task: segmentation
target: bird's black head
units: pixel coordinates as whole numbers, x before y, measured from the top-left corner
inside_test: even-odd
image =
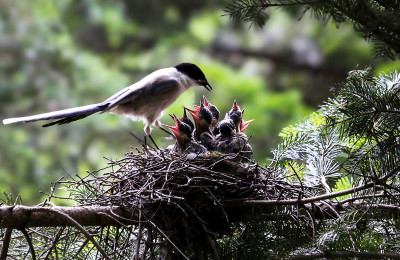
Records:
[[[186,110],[191,114],[195,123],[196,129],[195,134],[196,132],[196,136],[198,136],[202,133],[210,130],[209,127],[212,121],[212,115],[210,111],[207,107],[206,108],[202,102],[200,106],[196,106],[196,109],[194,110],[186,108],[184,109]]]
[[[204,74],[198,66],[194,64],[190,63],[181,63],[175,66],[175,67],[179,72],[183,73],[192,79],[200,85],[204,86],[206,89],[210,91],[212,88],[210,84],[208,82]]]
[[[174,115],[169,115],[173,118],[175,125],[174,123],[174,126],[163,125],[170,129],[175,136],[179,144],[182,145],[188,142],[190,142],[190,140],[192,136],[192,131],[191,127],[187,124],[181,121]]]
[[[220,112],[216,106],[211,104],[203,94],[203,100],[204,106],[208,108],[211,112],[213,117],[213,120],[218,121],[220,113]]]
[[[220,112],[216,106],[214,105],[210,105],[210,110],[214,118],[217,120],[219,119]]]
[[[236,127],[237,132],[241,131],[240,130],[240,125],[243,119],[242,120],[243,116],[242,111],[238,105],[236,99],[233,104],[232,108],[228,113],[230,119],[232,119]]]
[[[204,120],[207,124],[211,124],[212,120],[212,114],[210,110],[206,107],[205,106],[201,106],[198,115],[199,113],[199,117]]]
[[[190,127],[191,131],[192,133],[194,129],[194,125],[193,123],[189,118],[186,113],[186,109],[184,109],[184,113],[183,117],[179,119],[180,121],[185,123]]]
[[[233,120],[228,118],[221,121],[219,125],[219,130],[221,135],[226,137],[231,136],[233,135],[235,130],[235,126]]]
[[[191,127],[187,124],[183,122],[180,121],[179,123],[178,121],[178,125],[181,133],[186,135],[189,139],[192,137],[192,131],[193,131]]]
[[[195,106],[198,113],[198,115],[200,119],[200,121],[204,121],[203,124],[207,124],[207,128],[212,122],[213,117],[212,113],[208,107],[206,106],[204,97],[203,95],[203,99],[200,100],[200,106]],[[207,103],[208,105],[208,100]]]
[[[238,110],[234,111],[230,113],[229,114],[229,118],[232,119],[233,123],[237,126],[239,126],[242,120],[242,115],[241,111],[236,111]]]

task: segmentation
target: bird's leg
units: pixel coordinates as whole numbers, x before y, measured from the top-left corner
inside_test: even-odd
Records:
[[[149,154],[148,146],[149,147],[147,144],[147,137],[145,134],[144,138],[144,142],[143,147],[147,154]]]
[[[152,141],[154,145],[157,150],[160,150],[158,146],[155,142],[151,135],[151,129],[150,124],[146,124],[144,130],[145,134],[146,132],[145,141],[145,145],[147,145],[146,138],[147,137],[149,137],[151,141]]]

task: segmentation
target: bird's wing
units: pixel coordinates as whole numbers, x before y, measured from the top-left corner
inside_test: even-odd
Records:
[[[168,94],[168,93],[176,91],[179,87],[179,83],[176,80],[172,79],[167,80],[163,79],[158,79],[149,84],[143,85],[145,86],[139,87],[132,85],[132,86],[122,90],[105,101],[104,100],[103,104],[108,103],[107,108],[103,112],[107,111],[118,105],[130,102],[135,102],[135,98],[140,98],[142,101],[147,99],[148,102],[153,102],[152,98],[159,98]]]
[[[168,80],[162,80],[154,82],[151,86],[144,89],[143,88],[142,94],[145,96],[162,96],[166,95],[175,91],[179,88],[179,84],[176,80],[172,79]]]
[[[132,85],[127,87],[121,90],[113,95],[103,102],[104,103],[112,102],[116,100],[128,92],[134,90],[135,88],[135,84]]]

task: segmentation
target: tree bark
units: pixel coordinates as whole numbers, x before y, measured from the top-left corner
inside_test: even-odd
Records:
[[[119,226],[127,224],[135,224],[135,220],[137,220],[136,212],[118,207],[90,206],[75,206],[71,207],[61,206],[47,207],[35,206],[31,207],[27,206],[15,205],[17,206],[6,206],[0,207],[0,228],[16,228],[39,227],[64,226],[74,226],[56,213],[59,212],[66,214],[81,225],[84,226]]]

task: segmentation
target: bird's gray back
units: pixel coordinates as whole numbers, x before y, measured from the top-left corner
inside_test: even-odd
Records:
[[[146,80],[147,77],[133,85],[121,91],[104,102],[109,102],[108,108],[106,110],[111,113],[127,115],[140,118],[144,118],[152,122],[160,117],[162,111],[172,104],[179,96],[183,92],[186,90],[179,78],[167,73],[158,73],[157,77],[148,77],[152,80]]]

